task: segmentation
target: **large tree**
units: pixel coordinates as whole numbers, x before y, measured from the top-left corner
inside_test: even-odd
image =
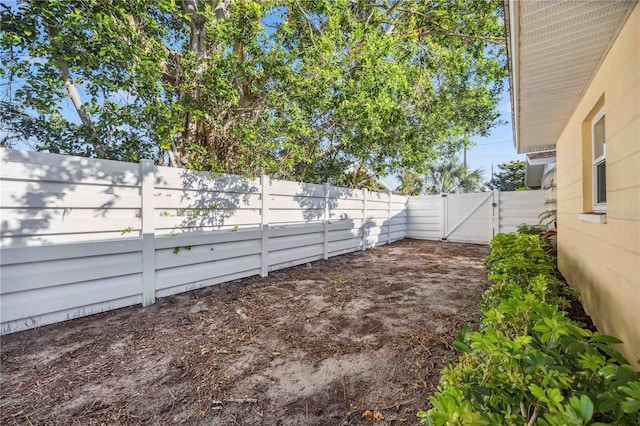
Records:
[[[514,160],[507,163],[497,165],[498,171],[494,172],[491,180],[489,181],[488,186],[491,189],[496,189],[502,191],[514,191],[525,187],[525,170],[526,166],[525,161],[520,161]]]
[[[4,141],[26,141],[53,152],[128,160],[149,157],[178,166],[218,172],[271,175],[314,182],[345,180],[345,173],[383,175],[406,169],[424,171],[423,165],[446,149],[456,149],[460,134],[486,134],[498,118],[496,107],[505,74],[502,1],[336,0],[88,0],[80,1],[24,0],[2,11],[2,80],[6,91],[0,110]]]

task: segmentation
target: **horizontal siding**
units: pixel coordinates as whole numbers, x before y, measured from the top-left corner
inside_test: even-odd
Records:
[[[640,67],[640,7],[636,6],[617,36],[574,110],[557,142],[558,252],[558,266],[570,285],[579,291],[583,305],[600,332],[614,335],[625,342],[617,347],[636,369],[640,368],[634,361],[640,359],[640,236]],[[580,214],[590,211],[592,177],[590,171],[591,155],[585,145],[589,146],[590,134],[588,130],[592,112],[601,99],[606,115],[606,186],[607,192],[606,223],[593,223],[580,220]]]

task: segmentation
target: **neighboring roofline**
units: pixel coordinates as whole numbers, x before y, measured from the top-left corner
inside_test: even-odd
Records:
[[[525,173],[524,186],[532,188],[538,188],[542,187],[542,181],[544,177],[544,173],[545,165],[533,165],[527,164],[525,169]]]
[[[527,165],[535,166],[536,165],[542,165],[551,164],[556,162],[556,149],[552,150],[531,152],[527,153],[526,157],[526,161]],[[532,154],[534,157],[537,156],[540,158],[531,158]],[[548,154],[543,156],[539,156],[539,154]]]

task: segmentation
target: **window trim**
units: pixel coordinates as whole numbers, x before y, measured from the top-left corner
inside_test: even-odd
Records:
[[[592,185],[592,211],[594,212],[605,213],[607,209],[607,203],[598,203],[597,200],[598,187],[597,168],[603,161],[606,165],[606,120],[605,122],[604,133],[605,145],[603,148],[603,153],[600,157],[595,158],[596,145],[595,136],[595,126],[599,120],[606,116],[605,109],[604,106],[593,118],[591,121],[591,151]],[[606,185],[605,190],[606,192]]]

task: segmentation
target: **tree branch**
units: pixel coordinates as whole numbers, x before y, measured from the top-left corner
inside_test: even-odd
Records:
[[[427,26],[419,27],[418,31],[424,34],[436,34],[459,38],[463,39],[484,41],[489,43],[500,44],[504,44],[507,40],[503,37],[497,37],[477,35],[465,34],[449,29],[436,22],[433,21],[429,15],[414,9],[410,9],[398,7],[402,0],[398,0],[384,13],[388,17],[394,10],[418,16],[428,21],[433,26],[438,28],[437,30]],[[387,8],[383,5],[374,4],[366,6],[373,8]],[[428,28],[428,31],[422,31]]]
[[[89,129],[89,135],[91,143],[98,157],[102,158],[106,157],[106,149],[93,125],[92,120],[84,105],[80,95],[76,87],[67,62],[64,57],[62,44],[57,38],[58,34],[57,23],[48,21],[48,31],[51,42],[56,51],[55,53],[61,78],[69,96],[83,125]]]
[[[430,29],[426,31],[422,31],[428,28],[427,26],[417,28],[421,35],[435,34],[453,37],[463,39],[484,41],[489,43],[500,44],[504,44],[506,41],[506,39],[502,37],[498,37],[484,36],[463,34],[445,29],[438,30]]]

